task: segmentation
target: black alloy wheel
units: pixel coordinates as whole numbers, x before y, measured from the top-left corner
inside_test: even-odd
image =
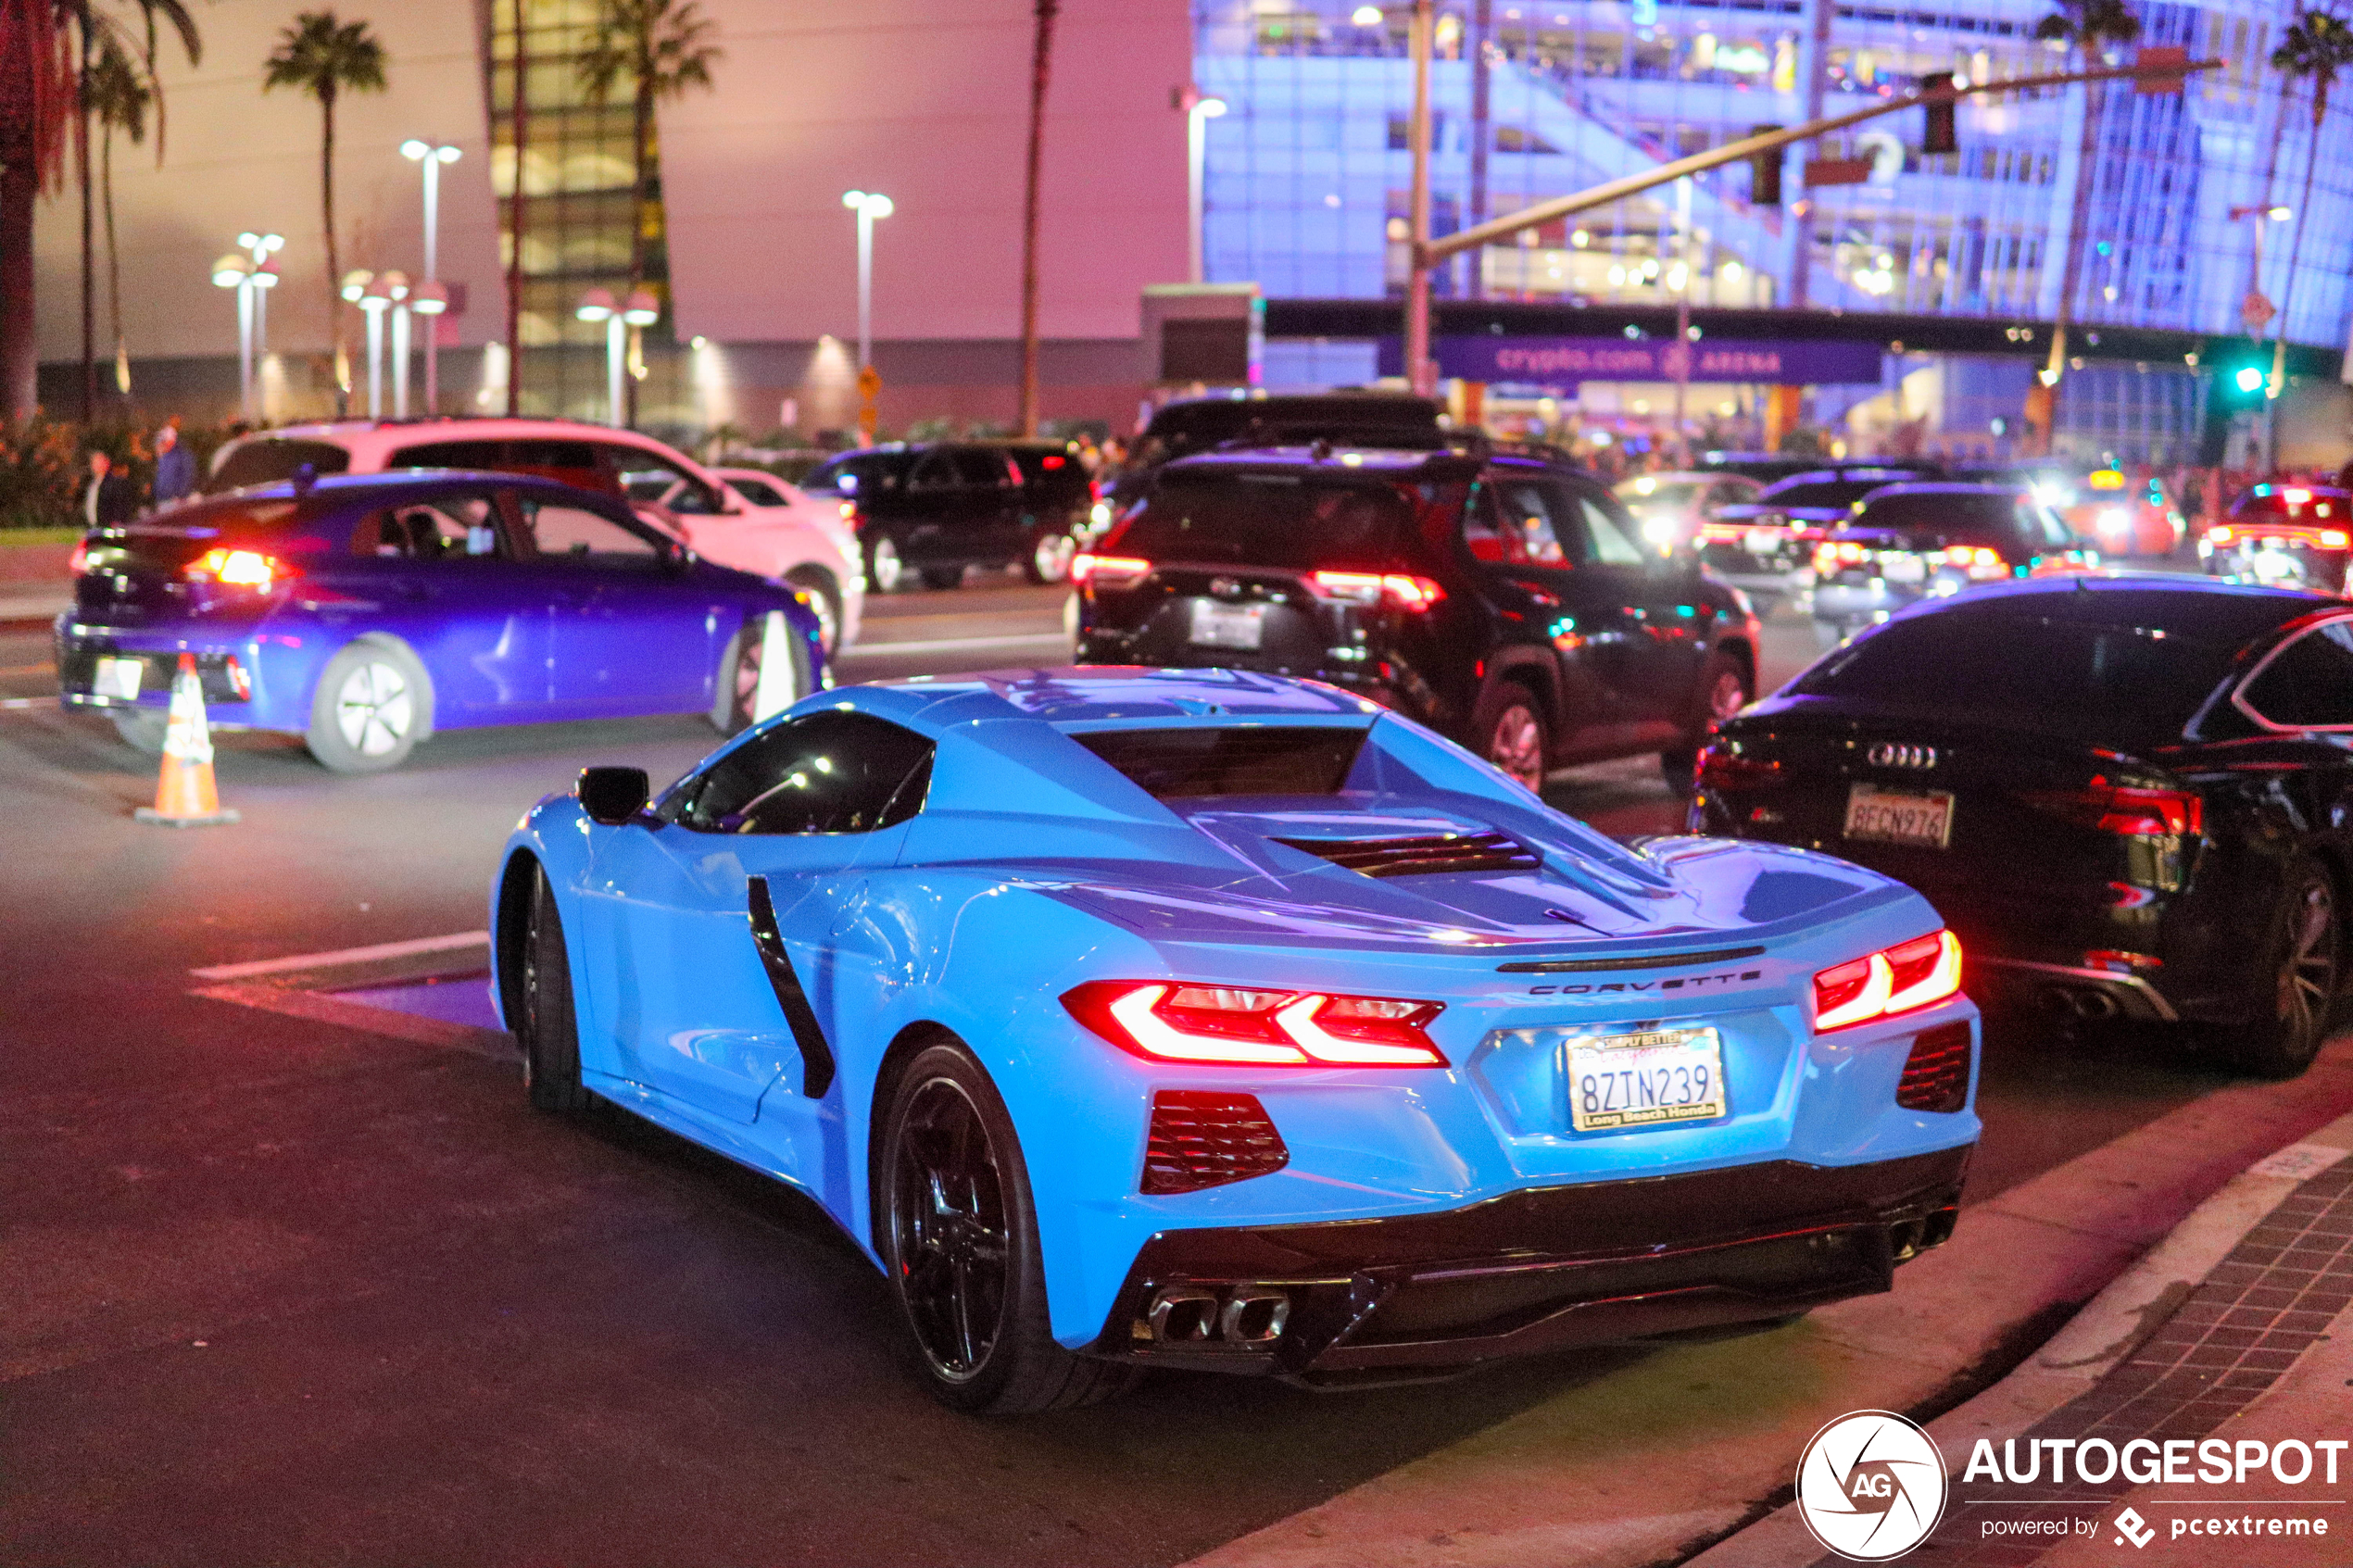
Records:
[[[1026,1169],[1009,1116],[987,1073],[962,1043],[945,1037],[911,1060],[891,1090],[877,1148],[875,1179],[878,1247],[926,1386],[952,1408],[975,1413],[1022,1414],[1094,1402],[1131,1386],[1137,1374],[1129,1365],[1076,1356],[1056,1342],[1051,1332],[1043,1266]]]
[[[523,1054],[525,1082],[530,1104],[542,1110],[574,1113],[587,1109],[591,1098],[582,1081],[575,1010],[565,942],[553,892],[544,869],[535,868],[520,948],[522,1016],[514,1022]]]
[[[1697,686],[1702,698],[1703,713],[1697,738],[1692,746],[1660,752],[1662,776],[1678,795],[1689,797],[1695,790],[1698,754],[1720,729],[1753,700],[1749,678],[1739,659],[1720,650],[1710,653]]]
[[[2260,1015],[2233,1032],[2233,1053],[2246,1070],[2275,1080],[2297,1076],[2312,1062],[2325,1038],[2339,985],[2342,935],[2335,886],[2326,869],[2307,857],[2289,864],[2269,934],[2270,980]]]

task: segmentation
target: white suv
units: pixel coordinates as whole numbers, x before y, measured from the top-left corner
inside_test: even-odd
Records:
[[[354,420],[282,427],[238,439],[220,448],[203,488],[208,494],[291,478],[306,464],[318,475],[426,468],[534,474],[628,498],[635,511],[717,564],[786,582],[803,590],[820,619],[830,651],[854,645],[862,620],[864,576],[858,540],[836,506],[827,506],[769,476],[746,477],[751,495],[663,444],[631,431],[558,419],[459,418],[404,420]]]

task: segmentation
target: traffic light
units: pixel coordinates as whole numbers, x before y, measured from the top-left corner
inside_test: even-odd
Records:
[[[1923,75],[1919,82],[1920,91],[1931,95],[1924,106],[1925,122],[1919,152],[1922,157],[1957,154],[1957,97],[1934,95],[1953,92],[1955,78],[1951,71]]]
[[[1781,180],[1786,145],[1778,145],[1751,155],[1752,175],[1750,203],[1755,207],[1778,208],[1782,205]],[[1783,129],[1779,124],[1760,124],[1751,127],[1751,136],[1768,134]]]

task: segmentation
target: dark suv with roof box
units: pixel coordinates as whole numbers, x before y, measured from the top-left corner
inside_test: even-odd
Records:
[[[1171,462],[1112,533],[1072,563],[1079,591],[1077,658],[1088,663],[1226,667],[1322,679],[1427,723],[1535,788],[1548,768],[1657,750],[1671,781],[1687,783],[1696,750],[1718,722],[1741,709],[1755,688],[1757,621],[1740,592],[1705,575],[1691,554],[1648,548],[1619,502],[1587,473],[1545,458],[1489,452],[1336,449],[1323,445],[1212,453]]]

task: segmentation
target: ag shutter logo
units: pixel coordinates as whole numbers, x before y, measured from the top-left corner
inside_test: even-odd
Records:
[[[1832,1553],[1852,1561],[1873,1562],[1895,1559],[1919,1544],[1933,1530],[1944,1511],[1947,1491],[1945,1467],[1934,1444],[1917,1424],[1890,1411],[1864,1411],[1843,1416],[1821,1428],[1807,1445],[1797,1470],[1796,1497],[1801,1517],[1817,1540]]]
[[[2128,1543],[2137,1549],[2145,1548],[2158,1533],[2135,1510],[2128,1506],[2116,1519],[2115,1525],[2119,1533],[2114,1538],[2114,1544],[2121,1546]]]

